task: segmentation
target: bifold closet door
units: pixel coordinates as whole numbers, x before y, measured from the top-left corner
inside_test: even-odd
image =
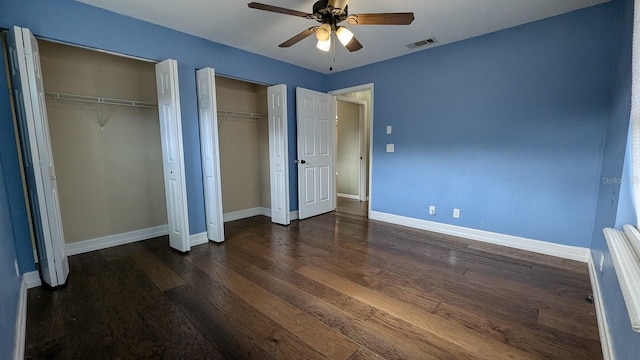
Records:
[[[170,246],[178,251],[185,252],[190,250],[188,216],[184,162],[182,128],[180,107],[177,64],[176,60],[169,59],[156,64],[156,79],[160,125],[162,149],[164,179]]]
[[[220,242],[224,241],[224,227],[222,201],[219,144],[217,112],[215,78],[215,70],[211,68],[204,68],[196,71],[200,135],[203,179],[207,236],[210,241]]]
[[[290,212],[288,148],[288,132],[286,90],[286,85],[276,85],[267,88],[268,104],[269,151],[270,165],[270,176],[271,210],[272,222],[285,225],[290,225]]]
[[[68,260],[65,253],[65,244],[53,156],[51,147],[39,54],[38,43],[28,28],[13,27],[9,32],[8,41],[10,72],[19,131],[23,162],[27,186],[27,190],[42,281],[52,287],[64,285],[68,276],[69,270]]]

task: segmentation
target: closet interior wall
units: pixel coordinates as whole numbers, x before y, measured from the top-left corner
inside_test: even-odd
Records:
[[[361,162],[360,158],[361,154],[360,143],[360,105],[354,103],[337,100],[337,148],[336,161],[337,183],[336,188],[338,195],[359,196],[360,190],[360,168]]]
[[[369,176],[370,170],[369,166],[370,140],[371,127],[373,110],[371,101],[372,95],[370,90],[364,90],[366,91],[352,92],[354,93],[343,94],[342,96],[348,97],[366,102],[366,113],[365,120],[363,156],[363,160],[366,166],[365,177],[366,181],[365,182],[365,197],[368,198],[369,194]]]
[[[216,94],[218,114],[223,212],[227,214],[241,212],[249,214],[265,213],[270,207],[269,148],[267,110],[267,90],[265,86],[228,78],[221,76],[216,76]],[[224,112],[233,112],[263,114],[259,117],[248,117],[225,115]]]
[[[60,199],[65,238],[67,243],[89,240],[166,225],[167,221],[162,166],[160,131],[157,107],[148,108],[54,99],[47,98],[48,120]],[[157,103],[154,64],[75,47],[40,40],[40,48],[45,92],[139,101]]]

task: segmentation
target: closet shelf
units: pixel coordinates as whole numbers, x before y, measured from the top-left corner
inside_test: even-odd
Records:
[[[264,116],[266,115],[258,113],[240,112],[236,111],[218,110],[217,113],[226,117],[246,118],[250,118],[255,119],[266,117]]]
[[[112,105],[128,106],[135,107],[152,108],[157,109],[158,105],[154,103],[134,100],[114,99],[110,98],[89,96],[72,94],[58,93],[46,92],[44,96],[48,99],[62,100]],[[251,118],[256,119],[265,117],[265,114],[246,112],[223,110],[217,110],[218,114],[226,117],[247,118]]]
[[[158,105],[154,103],[147,102],[134,100],[128,100],[99,97],[81,95],[58,93],[54,93],[46,92],[44,96],[48,99],[63,100],[81,102],[94,103],[106,105],[115,105],[135,107],[150,108],[158,109]]]

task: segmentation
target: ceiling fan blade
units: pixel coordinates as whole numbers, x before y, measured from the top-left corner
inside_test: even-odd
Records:
[[[354,25],[408,25],[412,23],[415,18],[413,12],[407,12],[403,13],[385,13],[363,14],[356,14],[350,15],[347,19],[347,23]]]
[[[344,46],[351,52],[354,52],[359,50],[363,48],[363,46],[354,36],[351,41]]]
[[[279,45],[279,47],[285,48],[294,45],[312,34],[316,31],[317,27],[311,27],[307,29],[294,36],[288,40]]]
[[[289,9],[276,6],[269,5],[255,2],[250,2],[252,3],[248,3],[248,7],[254,9],[262,10],[277,13],[289,15],[306,18],[312,18],[312,15],[310,14],[299,11]]]

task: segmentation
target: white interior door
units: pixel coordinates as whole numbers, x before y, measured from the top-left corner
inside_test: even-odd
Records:
[[[68,260],[64,250],[64,236],[60,211],[54,164],[50,140],[38,45],[36,40],[28,29],[16,27],[10,30],[8,38],[10,65],[10,74],[17,117],[30,206],[42,280],[51,287],[62,285],[66,282],[69,270]]]
[[[209,240],[217,242],[224,242],[224,226],[222,202],[218,126],[215,81],[215,71],[211,68],[196,70],[200,136],[202,161],[207,235]]]
[[[336,127],[334,106],[335,98],[330,95],[302,88],[296,88],[297,114],[297,131],[299,218],[303,219],[335,210],[335,171],[334,167],[335,159],[335,133]]]
[[[285,225],[290,224],[290,210],[288,156],[288,132],[286,110],[287,112],[286,91],[286,85],[276,85],[267,88],[268,104],[269,151],[270,163],[270,181],[271,203],[271,212],[272,222]]]
[[[170,246],[179,251],[185,252],[190,250],[186,187],[184,163],[182,129],[179,96],[178,75],[177,64],[175,60],[169,59],[156,64],[156,76],[163,161],[164,178]]]

